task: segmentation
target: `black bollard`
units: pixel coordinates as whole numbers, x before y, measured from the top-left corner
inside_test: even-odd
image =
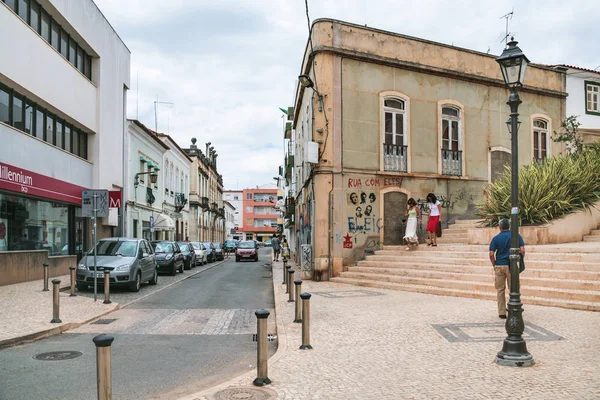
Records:
[[[303,304],[302,305],[302,344],[299,349],[312,349],[312,346],[310,344],[310,308],[309,301],[311,294],[305,292],[300,295]]]
[[[62,322],[59,317],[59,298],[60,290],[59,286],[61,281],[57,279],[53,279],[55,280],[52,280],[53,288],[53,319],[49,322],[54,323],[60,323]]]
[[[256,386],[261,386],[272,383],[268,376],[267,347],[267,319],[270,314],[267,310],[262,309],[255,312],[257,319],[257,378],[252,382]]]
[[[287,284],[287,280],[286,265],[286,261],[284,258],[282,270],[283,272],[283,280],[282,284]]]
[[[295,287],[295,297],[296,301],[295,308],[295,318],[294,323],[301,323],[302,321],[302,317],[301,312],[302,312],[300,295],[301,291],[302,280],[296,280],[294,281]]]
[[[286,293],[289,293],[289,282],[290,284],[288,277],[289,279],[289,272],[291,268],[291,266],[289,265],[287,265],[286,268],[288,272],[286,274]]]
[[[291,268],[288,272],[288,284],[287,291],[289,294],[288,298],[288,302],[294,302],[294,291],[292,287],[292,286],[294,279],[294,270],[292,269]]]
[[[45,263],[43,265],[43,272],[44,278],[43,287],[43,291],[49,291],[48,285],[49,275],[49,269],[48,271],[49,264]]]
[[[114,339],[112,336],[102,334],[93,338],[93,341],[96,346],[97,364],[97,390],[98,400],[112,400],[112,388],[111,365],[111,345]]]
[[[76,278],[76,267],[72,266],[69,267],[70,273],[70,297],[74,297],[78,295],[75,294]]]

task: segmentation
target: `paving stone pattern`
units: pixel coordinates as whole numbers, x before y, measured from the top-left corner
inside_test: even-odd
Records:
[[[524,319],[528,327],[527,346],[537,364],[528,368],[504,367],[493,362],[505,336],[502,332],[503,321],[498,320],[495,301],[441,296],[382,289],[369,289],[384,296],[352,296],[347,294],[362,288],[333,282],[303,282],[302,291],[329,294],[311,296],[311,344],[314,350],[298,350],[301,343],[301,324],[294,323],[294,303],[289,303],[280,279],[274,279],[278,324],[279,350],[269,361],[268,374],[273,383],[266,387],[280,399],[501,399],[551,400],[556,399],[600,399],[600,370],[597,365],[600,352],[600,313],[524,304]],[[225,389],[250,387],[257,372],[253,371],[222,385],[184,398],[188,400],[225,399],[214,396]],[[452,327],[477,340],[449,341],[435,326]],[[281,263],[276,263],[273,276],[281,278]],[[534,340],[534,335],[551,337],[556,340]]]

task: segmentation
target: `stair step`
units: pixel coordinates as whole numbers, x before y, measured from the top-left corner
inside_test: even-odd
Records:
[[[370,280],[406,284],[426,286],[431,286],[443,288],[449,288],[461,290],[472,290],[480,292],[490,292],[495,293],[493,281],[487,282],[468,281],[441,279],[423,278],[412,276],[392,276],[380,274],[373,274],[355,273],[348,271],[343,273],[339,276],[362,280]],[[523,294],[548,298],[555,298],[567,300],[598,302],[600,305],[600,291],[552,288],[549,287],[527,286],[522,285],[521,290]]]
[[[590,235],[595,236],[600,236],[600,230],[596,229],[597,230],[592,230],[590,234]]]
[[[481,223],[482,221],[483,220],[473,219],[471,220],[455,220],[455,224],[458,225],[463,225],[468,224],[477,225]]]
[[[413,250],[405,252],[413,254],[383,255],[368,255],[365,260],[359,261],[359,264],[365,262],[384,262],[392,264],[397,263],[403,263],[411,265],[422,264],[476,266],[482,266],[491,267],[489,258],[479,257],[464,258],[458,257],[434,257],[424,252],[420,253]],[[569,261],[555,260],[551,258],[530,258],[526,257],[526,268],[564,269],[573,270],[596,271],[600,271],[600,263],[589,261]]]
[[[422,285],[411,285],[388,282],[366,281],[355,279],[340,277],[331,278],[332,282],[368,287],[380,288],[405,291],[447,296],[462,297],[491,300],[496,300],[496,296],[495,292],[487,292],[471,290],[460,290],[452,288],[444,288]],[[567,300],[532,296],[528,296],[524,294],[521,300],[526,304],[549,306],[592,311],[600,311],[600,303],[595,302]]]
[[[583,238],[584,242],[600,242],[600,236],[598,235],[585,235]]]
[[[418,248],[410,251],[405,250],[406,246],[395,246],[391,250],[392,246],[385,246],[383,250],[379,250],[375,251],[375,255],[369,257],[385,256],[392,257],[411,257],[415,254],[425,254],[433,258],[460,258],[465,259],[474,258],[487,260],[488,250],[487,246],[481,248],[476,251],[465,251],[455,247],[451,252],[447,246],[430,247],[422,244]],[[526,263],[535,260],[570,261],[581,262],[591,262],[598,263],[600,260],[600,253],[566,253],[552,252],[544,253],[537,251],[531,251],[526,247]]]
[[[493,270],[482,268],[476,270],[464,271],[453,271],[402,269],[388,268],[366,267],[352,267],[347,271],[353,273],[382,275],[395,276],[411,276],[420,278],[437,279],[447,279],[459,281],[476,282],[493,282],[494,279]],[[563,276],[535,276],[528,271],[522,275],[520,280],[522,285],[536,287],[534,286],[574,290],[593,291],[600,291],[600,273],[594,274],[590,274],[582,279],[577,279],[574,277],[564,277],[565,273],[559,275]]]

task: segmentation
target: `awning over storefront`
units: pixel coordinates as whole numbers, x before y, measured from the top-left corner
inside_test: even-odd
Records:
[[[167,215],[163,213],[161,213],[155,218],[154,229],[156,231],[166,231],[175,230],[175,223],[172,218]]]

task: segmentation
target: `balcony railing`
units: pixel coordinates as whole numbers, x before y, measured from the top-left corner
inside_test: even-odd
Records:
[[[391,145],[383,144],[384,160],[384,171],[388,171],[407,172],[407,146],[401,145]]]
[[[442,166],[442,174],[445,175],[462,176],[462,151],[455,151],[443,149],[441,150]]]
[[[155,196],[154,196],[151,188],[147,188],[146,195],[146,199],[147,203],[151,205],[152,204],[155,202]]]
[[[200,207],[207,210],[211,207],[209,205],[209,201],[208,197],[202,197],[201,200]]]

